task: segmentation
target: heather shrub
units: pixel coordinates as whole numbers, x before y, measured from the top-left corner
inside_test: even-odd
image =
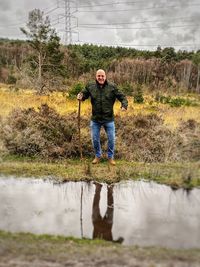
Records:
[[[5,148],[11,154],[26,156],[37,157],[50,160],[62,158],[75,158],[80,156],[79,151],[78,125],[77,120],[77,114],[73,113],[63,116],[59,115],[55,110],[46,105],[42,105],[37,112],[34,108],[24,109],[14,109],[4,121],[0,120],[0,134],[1,140],[0,147]],[[124,117],[116,116],[115,120],[116,126],[116,158],[134,161],[149,162],[161,162],[181,160],[200,160],[200,124],[193,120],[189,120],[180,124],[179,128],[173,131],[167,128],[162,118],[155,114],[145,115],[140,114],[135,116],[128,116]],[[82,152],[84,157],[93,157],[94,153],[91,141],[89,124],[90,118],[86,118],[81,116],[81,134]],[[101,140],[102,150],[104,154],[107,152],[107,138],[104,130],[102,128],[101,135]]]
[[[118,117],[116,121],[116,127],[118,134],[116,156],[119,158],[123,158],[127,160],[139,161],[146,162],[161,162],[171,160],[176,160],[178,156],[176,152],[176,147],[177,139],[176,134],[170,131],[164,124],[162,119],[158,116],[154,114],[148,115],[140,115],[142,114],[132,117],[128,117],[122,118]]]
[[[78,131],[76,114],[71,114],[67,116],[60,116],[57,112],[46,105],[42,105],[39,109],[39,112],[31,108],[23,110],[19,109],[13,110],[4,124],[2,131],[3,142],[10,153],[25,156],[38,156],[44,158],[66,158],[79,156]],[[86,134],[84,142],[84,152],[91,151],[90,139],[88,134]]]
[[[178,129],[179,134],[181,138],[179,144],[178,148],[179,148],[182,160],[186,160],[193,161],[191,160],[198,161],[200,160],[200,123],[199,123],[192,119],[189,119],[189,120],[185,122],[181,122],[181,123]]]

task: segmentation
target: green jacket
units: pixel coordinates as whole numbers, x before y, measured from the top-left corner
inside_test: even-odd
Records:
[[[92,106],[92,115],[91,119],[94,121],[102,122],[106,122],[113,121],[114,119],[113,105],[114,105],[116,99],[117,99],[121,102],[121,106],[127,109],[128,103],[127,99],[123,93],[119,91],[116,85],[107,81],[106,80],[102,88],[97,81],[95,82],[91,82],[87,84],[85,88],[82,92],[83,96],[82,100],[84,101],[86,99],[90,97]]]

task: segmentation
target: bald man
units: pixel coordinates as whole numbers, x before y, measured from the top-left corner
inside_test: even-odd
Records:
[[[124,94],[118,90],[117,86],[113,83],[107,81],[105,72],[102,68],[96,71],[96,81],[88,83],[85,88],[77,95],[77,99],[83,101],[90,97],[92,106],[92,115],[90,125],[91,130],[92,142],[95,154],[95,159],[91,162],[94,164],[98,164],[102,156],[102,153],[100,141],[100,131],[103,126],[107,135],[108,141],[108,147],[107,154],[108,160],[111,165],[116,165],[114,160],[115,140],[115,132],[114,115],[113,108],[116,98],[121,102],[121,110],[126,112],[128,105],[128,101]]]

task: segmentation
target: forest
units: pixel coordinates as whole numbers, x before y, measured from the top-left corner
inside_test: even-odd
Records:
[[[38,90],[51,91],[57,90],[61,91],[69,89],[71,85],[79,81],[85,83],[87,79],[92,79],[96,69],[101,68],[107,70],[108,76],[111,80],[118,84],[130,95],[131,89],[126,88],[138,84],[147,87],[151,90],[160,90],[165,91],[170,88],[170,91],[176,93],[183,89],[190,92],[200,92],[199,84],[200,74],[200,52],[176,51],[173,47],[165,48],[158,47],[156,51],[142,51],[131,48],[117,47],[106,47],[89,44],[79,45],[70,45],[66,46],[59,44],[58,39],[52,44],[47,44],[44,53],[45,54],[40,73],[41,77],[39,79],[39,60],[33,48],[28,41],[0,39],[0,82],[16,85],[16,87],[31,88],[37,87],[41,78],[43,82],[39,85]],[[56,48],[60,53],[53,57],[52,52],[57,53]],[[51,54],[51,58],[47,56],[47,54]]]

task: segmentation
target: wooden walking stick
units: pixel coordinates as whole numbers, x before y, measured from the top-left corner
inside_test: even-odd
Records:
[[[81,137],[81,132],[80,121],[81,105],[81,100],[79,100],[78,113],[78,125],[79,141],[79,147],[80,159],[83,160],[82,152]],[[83,197],[83,183],[81,186],[81,193],[80,202],[81,200],[80,205],[80,222],[81,238],[83,238],[83,218],[82,209],[83,205],[82,201]]]
[[[82,152],[81,137],[81,133],[80,120],[81,106],[81,100],[79,100],[78,113],[78,127],[79,141],[79,147],[80,159],[82,160],[83,159]]]

